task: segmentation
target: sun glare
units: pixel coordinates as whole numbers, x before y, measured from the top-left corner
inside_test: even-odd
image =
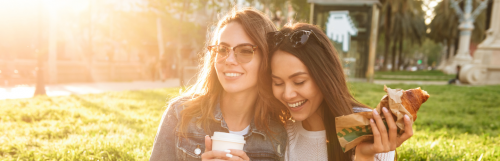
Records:
[[[423,0],[423,4],[422,8],[426,14],[425,17],[425,22],[426,24],[430,24],[435,15],[434,14],[434,9],[437,5],[438,3],[442,1],[443,0]]]

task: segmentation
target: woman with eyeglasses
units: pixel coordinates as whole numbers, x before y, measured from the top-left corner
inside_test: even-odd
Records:
[[[286,121],[287,127],[289,144],[285,156],[286,160],[337,160],[394,160],[394,150],[413,135],[412,124],[409,118],[405,115],[405,133],[398,137],[395,123],[391,114],[384,108],[383,113],[387,121],[388,131],[380,116],[374,109],[373,115],[375,119],[369,120],[374,136],[374,142],[362,142],[355,148],[344,153],[338,140],[335,125],[335,117],[359,112],[372,111],[371,109],[355,100],[348,89],[342,66],[336,51],[326,35],[318,28],[310,24],[298,23],[285,26],[279,31],[268,33],[268,43],[270,50],[272,82],[269,86],[272,90],[275,97],[282,102],[282,106],[286,106],[294,121]],[[283,107],[275,107],[280,109]]]
[[[285,109],[274,108],[281,104],[278,100],[271,101],[267,98],[273,98],[271,90],[268,86],[269,82],[264,82],[259,80],[269,80],[268,65],[268,46],[266,42],[266,33],[277,30],[271,20],[261,13],[253,9],[243,9],[241,10],[233,10],[219,21],[217,27],[209,40],[208,49],[203,58],[203,65],[198,76],[197,82],[186,91],[182,96],[172,99],[163,115],[154,143],[150,160],[210,160],[214,159],[231,160],[284,160],[284,155],[287,142],[287,135],[284,125],[279,116]],[[211,144],[209,136],[212,136],[214,132],[225,132],[243,135],[246,141],[244,150],[216,151],[211,151]]]

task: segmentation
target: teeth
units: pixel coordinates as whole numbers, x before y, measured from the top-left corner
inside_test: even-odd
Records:
[[[296,107],[301,106],[304,102],[305,104],[306,100],[305,100],[295,103],[292,104],[288,103],[289,107],[295,108]]]
[[[231,77],[236,77],[242,75],[241,73],[225,73],[226,76]]]

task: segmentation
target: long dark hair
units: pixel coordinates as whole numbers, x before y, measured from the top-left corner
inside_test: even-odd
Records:
[[[326,129],[327,143],[328,158],[330,161],[334,160],[338,161],[342,160],[352,160],[354,154],[354,150],[351,150],[344,153],[338,140],[335,125],[335,117],[354,113],[352,107],[368,107],[355,100],[349,91],[347,85],[341,62],[334,47],[330,42],[328,37],[317,27],[313,25],[304,23],[298,23],[294,24],[286,24],[280,31],[283,33],[291,33],[298,30],[310,30],[315,33],[318,39],[317,39],[311,34],[307,43],[303,46],[296,48],[293,47],[287,36],[282,43],[270,51],[271,59],[275,51],[279,50],[287,52],[293,55],[302,61],[307,68],[312,78],[319,88],[322,93],[324,98],[318,110],[322,110],[324,116],[323,121]]]

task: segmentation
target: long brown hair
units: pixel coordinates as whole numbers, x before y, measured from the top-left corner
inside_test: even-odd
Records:
[[[265,33],[277,30],[272,21],[262,13],[252,8],[245,8],[240,10],[234,9],[219,20],[218,24],[206,45],[218,44],[218,37],[220,30],[226,25],[232,22],[240,23],[246,33],[256,44],[262,55],[262,59],[260,65],[257,85],[258,91],[258,95],[255,106],[254,122],[257,128],[261,129],[268,132],[272,132],[269,127],[269,119],[278,119],[284,109],[271,108],[280,101],[268,99],[273,98],[271,89],[262,85],[272,84],[265,78],[271,76],[267,73],[268,65],[268,48]],[[218,102],[218,98],[224,90],[218,79],[214,64],[215,55],[205,50],[203,58],[203,63],[201,66],[196,83],[187,90],[183,95],[191,98],[185,103],[186,107],[181,113],[180,123],[178,126],[183,134],[186,132],[188,124],[192,124],[191,119],[198,116],[202,119],[197,119],[195,123],[203,128],[206,134],[211,134],[209,123],[212,121],[216,121],[213,113]]]
[[[347,85],[342,66],[337,53],[334,47],[330,42],[328,37],[317,27],[313,25],[304,23],[298,23],[294,24],[286,24],[280,31],[284,33],[291,33],[298,30],[310,30],[315,33],[318,39],[314,38],[314,35],[311,34],[307,43],[303,46],[296,48],[292,47],[288,37],[285,38],[282,43],[271,51],[270,58],[272,58],[273,53],[278,50],[284,51],[289,53],[301,60],[307,68],[312,78],[319,88],[322,93],[324,98],[318,110],[323,110],[323,121],[325,126],[328,143],[327,142],[328,156],[329,160],[351,160],[354,153],[353,149],[344,153],[341,147],[337,137],[335,125],[335,117],[354,113],[352,107],[368,107],[356,101],[349,91]]]

